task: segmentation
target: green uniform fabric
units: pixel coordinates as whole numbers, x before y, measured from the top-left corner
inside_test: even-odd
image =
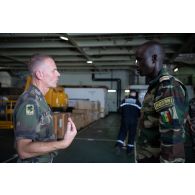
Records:
[[[148,159],[159,159],[159,162],[185,162],[185,157],[184,146],[185,136],[184,123],[186,119],[188,111],[188,96],[187,91],[184,85],[178,80],[169,74],[167,70],[163,68],[157,77],[149,83],[149,87],[144,99],[143,104],[141,111],[141,115],[138,127],[136,146],[136,157],[137,161]]]
[[[185,126],[187,134],[186,143],[187,147],[189,145],[191,145],[195,151],[195,98],[192,98],[189,102],[189,120],[187,121]]]
[[[52,113],[44,97],[39,89],[33,85],[31,85],[29,89],[22,94],[19,98],[16,104],[14,112],[14,129],[16,141],[23,138],[27,139],[31,139],[33,141],[39,141],[44,142],[56,140],[56,138],[54,134],[53,122],[52,117]],[[19,162],[51,162],[53,158],[56,154],[56,152],[53,152],[48,154],[23,160],[19,159],[18,163]]]
[[[189,103],[189,112],[190,120],[194,134],[195,132],[195,98],[192,98]],[[194,142],[195,144],[195,141]]]

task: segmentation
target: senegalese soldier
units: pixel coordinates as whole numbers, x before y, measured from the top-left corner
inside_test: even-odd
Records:
[[[136,147],[136,162],[185,162],[184,142],[185,136],[184,124],[188,113],[188,95],[185,86],[178,80],[175,77],[171,76],[163,65],[164,51],[161,45],[157,42],[153,41],[149,41],[140,46],[136,51],[137,69],[141,76],[145,76],[149,81],[149,86],[142,105],[140,121],[138,128],[138,133]]]
[[[189,112],[191,125],[192,135],[193,149],[195,152],[195,98],[193,98],[191,99],[189,105],[190,103]]]
[[[56,65],[54,61],[51,57],[42,55],[36,55],[31,58],[29,65],[29,70],[32,77],[32,84],[27,91],[24,92],[19,98],[15,107],[14,114],[14,129],[16,141],[16,147],[19,157],[18,162],[52,162],[53,158],[56,154],[57,150],[66,148],[70,145],[74,138],[77,132],[76,128],[70,117],[68,120],[67,129],[65,134],[64,139],[57,141],[54,132],[52,116],[52,113],[48,105],[45,100],[44,96],[48,91],[50,87],[56,87],[58,80],[60,75],[57,69]]]
[[[187,120],[185,124],[185,130],[186,134],[185,145],[186,161],[187,163],[191,163],[195,162],[195,98],[191,98],[189,102],[189,113],[187,117]]]

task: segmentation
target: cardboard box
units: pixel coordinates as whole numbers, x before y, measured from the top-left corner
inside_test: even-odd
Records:
[[[73,121],[77,129],[78,130],[84,127],[85,125],[85,114],[83,113],[72,113],[71,118]]]
[[[92,110],[92,102],[88,100],[78,100],[76,103],[75,109],[76,108],[77,109],[81,109]]]
[[[92,101],[92,110],[94,111],[98,111],[99,113],[100,109],[100,102],[98,101]]]
[[[54,113],[53,116],[54,128],[54,132],[58,140],[59,139],[63,139],[64,137],[64,136],[67,126],[68,119],[69,113]]]
[[[53,119],[54,132],[56,139],[57,137],[57,133],[58,119],[58,114],[54,113],[53,112],[53,117],[52,115]]]

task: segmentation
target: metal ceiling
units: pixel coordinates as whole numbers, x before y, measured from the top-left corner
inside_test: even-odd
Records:
[[[195,67],[195,34],[187,33],[188,34],[174,33],[176,34],[168,33],[55,33],[0,33],[0,70],[7,70],[11,71],[22,70],[27,70],[27,62],[33,54],[39,53],[52,56],[56,62],[59,70],[110,70],[119,69],[130,70],[135,69],[135,49],[141,44],[149,40],[157,40],[164,46],[166,53],[166,59],[165,63],[168,65],[191,66]],[[60,36],[66,36],[69,40],[67,41],[60,39]],[[86,60],[92,60],[93,64],[88,64]]]

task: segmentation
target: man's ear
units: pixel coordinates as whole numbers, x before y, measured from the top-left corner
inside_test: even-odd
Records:
[[[43,72],[39,70],[35,72],[35,75],[38,80],[42,80],[43,76]]]
[[[152,63],[155,63],[157,60],[157,55],[155,54],[153,55],[152,56]]]

